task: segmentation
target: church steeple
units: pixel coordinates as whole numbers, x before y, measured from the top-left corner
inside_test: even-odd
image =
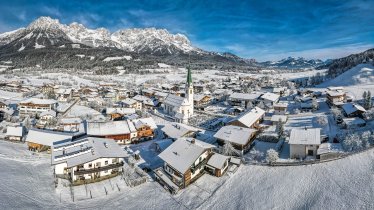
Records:
[[[190,66],[188,66],[187,69],[188,70],[187,77],[187,86],[191,86],[192,84],[192,76]]]

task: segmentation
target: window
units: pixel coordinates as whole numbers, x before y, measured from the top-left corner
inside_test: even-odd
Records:
[[[90,168],[92,168],[92,163],[91,163],[87,166]]]
[[[105,165],[108,165],[108,161],[105,161]]]

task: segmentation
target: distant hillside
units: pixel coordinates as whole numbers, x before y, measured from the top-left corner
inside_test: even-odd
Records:
[[[333,78],[338,76],[351,68],[363,63],[373,63],[374,59],[374,48],[368,50],[361,53],[349,55],[349,56],[338,59],[333,60],[333,61],[325,67],[329,67],[328,74],[329,76],[333,77]]]

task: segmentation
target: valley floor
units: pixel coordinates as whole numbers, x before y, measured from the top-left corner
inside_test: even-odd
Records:
[[[0,141],[0,164],[2,168],[0,172],[0,209],[112,209],[116,208],[125,209],[301,209],[305,208],[312,209],[374,209],[374,203],[372,196],[374,192],[374,149],[343,159],[326,163],[308,166],[274,167],[243,165],[233,175],[220,178],[205,175],[187,189],[181,191],[178,195],[172,196],[167,192],[156,182],[149,182],[134,188],[127,187],[124,182],[117,179],[112,180],[119,184],[120,192],[115,188],[110,188],[107,182],[108,196],[103,193],[98,197],[77,200],[73,201],[65,196],[61,198],[54,186],[53,174],[49,156],[45,154],[34,154],[26,150],[26,145]]]

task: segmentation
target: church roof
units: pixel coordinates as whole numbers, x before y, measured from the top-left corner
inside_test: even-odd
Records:
[[[185,98],[175,95],[171,94],[168,94],[168,95],[165,99],[164,103],[175,107],[180,107],[183,103],[184,105]]]

